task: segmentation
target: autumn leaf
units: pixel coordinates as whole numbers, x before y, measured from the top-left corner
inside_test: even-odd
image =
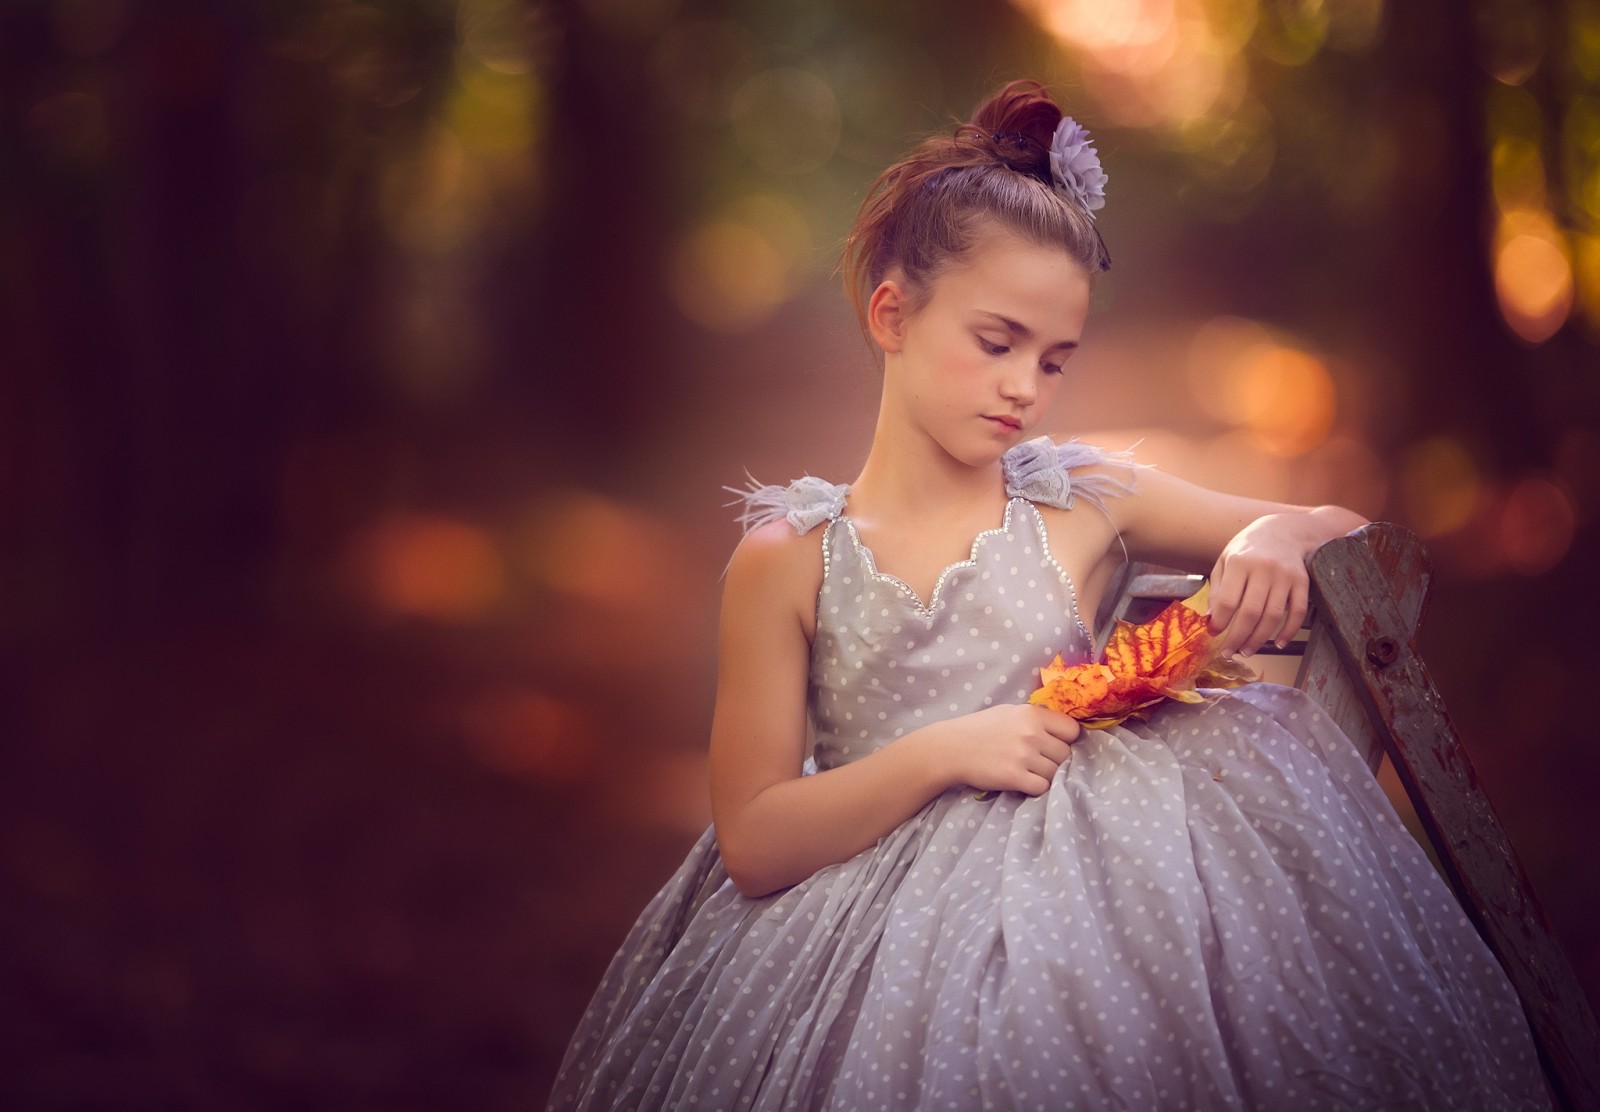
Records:
[[[1233,688],[1258,678],[1246,665],[1224,657],[1206,622],[1208,584],[1188,599],[1172,603],[1152,620],[1139,625],[1120,620],[1106,647],[1104,662],[1066,666],[1059,655],[1041,671],[1041,687],[1030,696],[1030,703],[1047,706],[1079,720],[1087,728],[1101,728],[1120,723],[1131,717],[1142,717],[1162,701],[1204,702],[1197,688]]]

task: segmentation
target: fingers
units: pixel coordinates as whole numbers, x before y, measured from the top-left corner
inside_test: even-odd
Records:
[[[1257,637],[1258,630],[1270,621],[1269,614],[1273,585],[1259,577],[1252,577],[1244,586],[1243,593],[1222,635],[1221,648],[1225,655],[1243,651],[1250,652],[1265,639],[1265,635]],[[1281,625],[1281,610],[1277,622]]]
[[[1057,742],[1058,750],[1054,752],[1040,751],[1030,763],[1028,773],[1040,780],[1038,791],[1030,791],[1029,794],[1040,794],[1047,789],[1059,770],[1071,758],[1071,747],[1063,743]]]
[[[1019,788],[1024,794],[1037,797],[1045,793],[1049,788],[1053,780],[1054,770],[1049,775],[1034,774],[1025,779],[1023,783]]]
[[[1219,560],[1212,570],[1209,580],[1210,585],[1209,600],[1208,629],[1215,636],[1227,629],[1237,608],[1240,594],[1239,585],[1235,583],[1226,562]]]
[[[1247,657],[1270,641],[1282,648],[1303,625],[1308,607],[1309,581],[1303,566],[1269,563],[1247,566],[1244,561],[1223,560],[1214,568],[1208,629],[1220,637],[1219,646],[1225,654],[1240,653]]]
[[[1309,608],[1309,580],[1303,582],[1297,581],[1291,591],[1288,612],[1276,642],[1277,648],[1282,649],[1292,640],[1305,623]]]
[[[1046,707],[1033,707],[1039,712],[1037,716],[1046,732],[1053,738],[1068,744],[1077,740],[1081,734],[1081,724],[1070,716]],[[1064,754],[1061,759],[1066,759]]]
[[[1042,706],[1027,704],[1006,704],[981,714],[1002,714],[1008,718],[990,718],[989,722],[1006,724],[995,734],[985,731],[993,745],[983,747],[985,752],[973,769],[972,785],[987,790],[1006,790],[1036,796],[1047,791],[1060,767],[1071,758],[1071,742],[1080,737],[1081,725],[1069,716]]]
[[[1260,616],[1254,628],[1246,635],[1242,648],[1248,654],[1252,654],[1270,641],[1280,636],[1285,622],[1289,598],[1289,585],[1273,585],[1270,590]]]
[[[1034,775],[1042,777],[1048,780],[1053,778],[1062,761],[1052,760],[1047,754],[1035,754],[1029,761],[1027,771]]]

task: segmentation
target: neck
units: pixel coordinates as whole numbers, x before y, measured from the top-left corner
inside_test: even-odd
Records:
[[[871,446],[863,468],[851,486],[852,515],[880,521],[968,519],[998,512],[995,507],[1005,502],[998,461],[975,466],[956,459],[927,434],[898,418],[886,396],[880,410]]]

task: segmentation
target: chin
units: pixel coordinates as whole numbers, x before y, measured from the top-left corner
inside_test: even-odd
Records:
[[[976,468],[997,465],[1005,453],[1020,440],[1020,434],[1009,438],[996,438],[986,443],[946,444],[946,451],[955,459],[965,465]]]

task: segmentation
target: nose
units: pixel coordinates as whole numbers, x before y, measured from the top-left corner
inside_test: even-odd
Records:
[[[1002,396],[1011,402],[1020,406],[1031,406],[1037,399],[1038,387],[1031,367],[1009,369],[1001,380],[1000,389]]]

